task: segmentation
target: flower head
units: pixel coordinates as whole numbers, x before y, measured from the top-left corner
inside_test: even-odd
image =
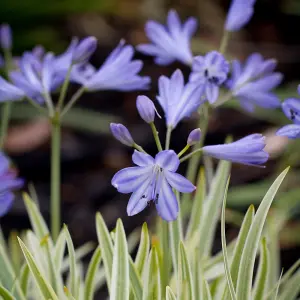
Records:
[[[232,0],[226,20],[225,25],[225,29],[228,31],[237,31],[239,30],[249,22],[254,12],[254,5],[256,0]]]
[[[111,131],[114,137],[123,144],[131,147],[132,146],[134,145],[134,141],[129,131],[123,124],[111,123],[110,126]]]
[[[136,103],[137,109],[141,117],[145,122],[150,123],[154,122],[156,111],[154,104],[148,97],[141,95],[142,96],[138,96],[137,99]]]
[[[196,83],[190,83],[184,84],[184,80],[182,72],[180,70],[176,70],[172,75],[170,79],[165,76],[161,76],[159,79],[159,95],[156,97],[164,111],[166,119],[167,126],[170,127],[175,128],[180,121],[184,118],[190,116],[192,112],[196,111],[203,101],[201,99],[203,92],[203,86]]]
[[[290,98],[285,100],[282,104],[282,109],[285,114],[294,124],[287,125],[283,127],[277,131],[276,135],[282,136],[286,136],[292,139],[299,138],[300,138],[300,99],[294,98]],[[298,87],[298,94],[300,94],[300,84]]]
[[[170,10],[167,17],[167,25],[164,26],[157,22],[153,21],[147,21],[145,28],[146,34],[151,42],[150,44],[142,44],[137,46],[137,50],[145,54],[150,55],[155,57],[155,63],[162,65],[166,65],[171,63],[176,60],[188,65],[191,65],[193,57],[190,45],[190,41],[196,30],[197,22],[195,18],[190,18],[183,24],[182,24],[176,11]]]
[[[7,24],[2,24],[0,27],[0,45],[2,49],[11,49],[12,45],[12,34],[11,27]]]
[[[90,37],[85,38],[81,41],[77,43],[79,44],[74,48],[73,56],[72,54],[72,60],[73,64],[82,63],[84,63],[88,61],[93,53],[94,53],[97,47],[97,39],[94,37],[90,36]]]
[[[177,200],[172,188],[184,193],[189,193],[195,191],[195,186],[184,177],[176,172],[179,165],[179,160],[176,154],[173,150],[166,150],[158,153],[154,158],[150,155],[135,151],[134,152],[132,157],[133,161],[137,166],[123,169],[116,173],[112,179],[112,184],[120,193],[132,193],[127,208],[127,212],[130,217],[140,212],[153,200],[159,215],[164,219],[168,221],[172,221],[176,219],[178,214],[178,205]]]
[[[264,163],[268,160],[269,154],[263,150],[265,146],[265,138],[260,134],[252,134],[237,141],[232,143],[217,145],[210,146],[206,146],[202,148],[204,154],[211,156],[218,159],[226,160],[247,165],[252,165],[256,166]]]
[[[150,77],[142,77],[138,75],[143,65],[142,61],[138,60],[133,60],[134,50],[132,46],[128,45],[122,40],[105,61],[98,71],[90,65],[86,66],[79,65],[73,69],[72,76],[73,80],[85,86],[87,90],[91,91],[104,90],[112,90],[126,91],[147,89],[150,82]]]
[[[205,94],[207,99],[210,103],[214,103],[217,99],[219,94],[219,86],[227,79],[227,75],[229,71],[229,63],[227,62],[222,54],[216,51],[212,51],[203,56],[199,56],[195,57],[192,66],[192,72],[189,78],[190,82],[195,82],[204,86]]]
[[[187,144],[191,146],[199,142],[201,138],[201,132],[200,128],[199,128],[192,130],[189,135],[187,140]]]
[[[0,183],[1,181],[0,188],[0,217],[7,213],[11,206],[14,199],[14,197],[13,190],[21,188],[23,185],[23,180],[16,177],[15,173],[9,170],[9,163],[8,159],[4,156],[4,154],[0,152]]]
[[[278,63],[275,60],[271,59],[264,60],[260,54],[256,53],[250,55],[244,65],[235,59],[232,64],[232,70],[231,79],[226,83],[234,96],[238,98],[243,108],[249,111],[253,111],[256,105],[266,108],[276,108],[280,106],[280,102],[277,96],[271,91],[281,83],[283,77],[281,73],[273,71]]]

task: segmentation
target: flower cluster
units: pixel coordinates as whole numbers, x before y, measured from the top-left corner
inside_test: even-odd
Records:
[[[1,180],[0,189],[0,217],[7,213],[7,212],[10,208],[13,202],[14,198],[14,196],[13,191],[22,187],[24,182],[21,178],[16,178],[16,174],[10,169],[9,162],[7,158],[4,154],[0,152],[0,182]]]

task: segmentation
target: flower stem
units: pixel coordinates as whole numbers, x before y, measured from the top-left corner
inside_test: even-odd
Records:
[[[85,91],[85,87],[83,85],[82,87],[78,89],[74,95],[73,95],[71,99],[66,105],[63,109],[61,113],[61,117],[62,117],[69,111],[82,95]]]
[[[172,127],[168,126],[166,135],[165,150],[169,150],[171,137],[172,129]]]
[[[188,143],[178,154],[178,158],[180,158],[190,147],[190,146]]]
[[[61,131],[60,116],[57,111],[54,116],[50,119],[51,123],[52,132],[51,151],[51,230],[53,239],[55,242],[59,234],[61,223],[61,215],[60,208],[61,204],[60,199],[60,153]]]
[[[8,101],[9,102],[4,103],[2,108],[1,119],[0,139],[0,148],[2,151],[4,144],[7,134],[7,132],[9,124],[10,116],[11,112],[12,102]]]
[[[159,137],[158,132],[154,123],[152,122],[151,121],[150,126],[152,130],[153,134],[158,150],[158,151],[162,151],[162,147]]]
[[[73,65],[71,64],[68,69],[65,79],[63,83],[59,97],[59,99],[57,105],[57,109],[59,112],[62,107],[66,96],[66,95],[70,80],[70,78],[72,67]]]
[[[224,55],[226,51],[228,45],[230,34],[230,32],[228,31],[224,31],[220,46],[219,51],[221,53]]]
[[[133,146],[135,149],[146,154],[148,153],[139,145],[135,143],[134,142]]]
[[[192,152],[189,154],[180,159],[180,163],[181,163],[187,160],[192,157],[199,157],[199,154],[203,151],[202,150],[201,148],[199,149],[197,149]],[[198,154],[198,155],[194,155],[197,154]]]

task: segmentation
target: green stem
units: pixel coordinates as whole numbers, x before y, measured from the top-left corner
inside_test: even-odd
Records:
[[[55,242],[59,234],[61,223],[61,215],[60,208],[61,204],[60,197],[60,153],[61,131],[60,116],[58,112],[51,118],[52,135],[51,148],[51,230],[53,239]]]
[[[5,102],[2,106],[1,122],[0,135],[0,149],[3,149],[4,143],[6,138],[9,125],[10,116],[11,112],[12,102],[8,101],[9,102]]]
[[[68,87],[70,82],[70,78],[71,72],[73,65],[71,64],[69,68],[62,86],[59,98],[57,105],[57,110],[60,111],[63,105],[66,95]]]
[[[85,91],[85,87],[83,85],[82,87],[78,89],[74,95],[73,95],[71,99],[66,105],[63,109],[61,115],[62,118],[72,107],[78,100],[82,95]]]
[[[197,149],[195,150],[189,154],[180,159],[180,163],[181,163],[187,160],[192,157],[197,157],[201,156],[199,155],[202,151],[202,149]],[[195,155],[196,154],[198,155]]]
[[[162,147],[159,137],[157,130],[154,123],[152,122],[151,121],[150,126],[152,130],[153,134],[158,150],[158,151],[162,151]]]
[[[135,143],[134,142],[133,146],[135,149],[146,154],[148,153],[139,145]]]
[[[225,30],[221,41],[221,42],[219,50],[219,52],[223,54],[224,55],[226,51],[228,45],[230,34],[230,32],[226,31]]]
[[[165,150],[169,150],[171,137],[172,129],[173,128],[169,126],[167,129],[166,138],[165,146]]]
[[[178,158],[180,158],[190,147],[190,146],[188,143],[178,154]]]

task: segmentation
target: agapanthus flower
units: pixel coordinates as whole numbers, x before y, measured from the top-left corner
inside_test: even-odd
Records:
[[[280,136],[286,136],[292,139],[299,138],[300,138],[300,99],[294,98],[290,98],[285,100],[282,104],[282,109],[285,114],[294,124],[290,124],[285,126],[278,130],[276,134]],[[298,94],[300,94],[300,84],[298,87]]]
[[[131,147],[134,145],[134,141],[128,129],[123,124],[111,123],[110,126],[111,131],[114,137],[123,144]]]
[[[278,63],[273,59],[264,60],[261,54],[255,53],[250,55],[243,66],[238,60],[233,60],[232,65],[231,78],[227,84],[233,95],[238,98],[243,108],[251,112],[255,109],[255,105],[265,108],[276,108],[280,106],[280,102],[277,96],[271,91],[281,83],[283,77],[281,73],[273,71]]]
[[[189,135],[187,140],[187,144],[191,146],[194,145],[200,141],[201,137],[201,132],[200,128],[198,128],[193,130],[192,130]]]
[[[227,77],[229,70],[229,64],[226,60],[222,54],[216,51],[212,51],[203,56],[196,56],[193,61],[192,68],[192,72],[189,79],[191,83],[192,82],[202,85],[205,91],[205,95],[207,99],[210,103],[214,103],[217,99],[219,94],[219,86],[224,83]]]
[[[157,113],[154,103],[146,96],[142,95],[141,95],[137,97],[137,99],[136,104],[138,112],[141,117],[145,122],[150,123],[154,122],[155,116]]]
[[[158,153],[154,158],[147,154],[136,151],[135,150],[132,156],[132,160],[137,166],[123,169],[116,173],[112,180],[112,184],[120,193],[132,193],[127,208],[127,212],[129,216],[137,214],[143,210],[149,203],[154,202],[159,215],[165,220],[172,221],[176,219],[178,214],[178,202],[172,188],[180,192],[187,193],[193,192],[196,187],[184,177],[176,172],[180,163],[177,154],[172,150],[166,150]]]
[[[155,63],[162,65],[167,65],[176,60],[188,65],[191,65],[193,57],[190,44],[191,43],[191,39],[195,32],[197,27],[197,22],[195,18],[189,17],[186,22],[182,24],[178,15],[175,10],[170,10],[167,17],[167,25],[165,26],[155,21],[147,21],[145,28],[146,34],[151,43],[138,45],[137,49],[144,54],[154,56],[155,58]]]
[[[44,95],[55,89],[61,84],[63,80],[60,76],[56,76],[54,72],[53,65],[54,58],[53,54],[49,53],[44,56],[42,62],[30,53],[25,53],[19,63],[20,70],[13,71],[9,74],[12,84],[0,77],[1,84],[0,87],[0,101],[18,100],[27,97],[39,103],[43,103],[45,100]]]
[[[9,163],[8,159],[4,156],[4,154],[0,152],[0,207],[0,217],[7,213],[13,203],[14,197],[13,191],[22,187],[24,183],[23,179],[17,178],[16,179],[16,174],[9,169]]]
[[[90,65],[80,65],[74,68],[72,75],[73,80],[83,85],[88,91],[109,90],[113,90],[126,91],[147,89],[150,82],[150,77],[143,77],[138,75],[143,66],[142,61],[133,59],[134,49],[131,45],[125,45],[125,41],[123,39],[116,48],[112,52],[105,61],[98,71]]]
[[[269,159],[269,154],[263,150],[266,146],[265,141],[265,137],[260,134],[253,134],[231,143],[218,145],[206,146],[202,148],[204,154],[218,159],[226,160],[241,164],[248,165],[258,166],[265,163]]]
[[[11,27],[7,24],[4,24],[0,25],[0,46],[1,48],[6,50],[11,49],[12,45],[12,34]]]
[[[157,98],[165,114],[166,122],[167,126],[170,127],[175,128],[177,125],[183,118],[188,117],[195,111],[196,111],[203,102],[201,98],[203,94],[203,86],[196,83],[189,83],[185,84],[183,75],[180,70],[176,70],[169,79],[165,76],[159,77],[159,94]]]
[[[237,31],[239,30],[249,22],[254,12],[254,5],[256,1],[257,0],[232,0],[226,20],[225,25],[225,29],[228,31]]]

